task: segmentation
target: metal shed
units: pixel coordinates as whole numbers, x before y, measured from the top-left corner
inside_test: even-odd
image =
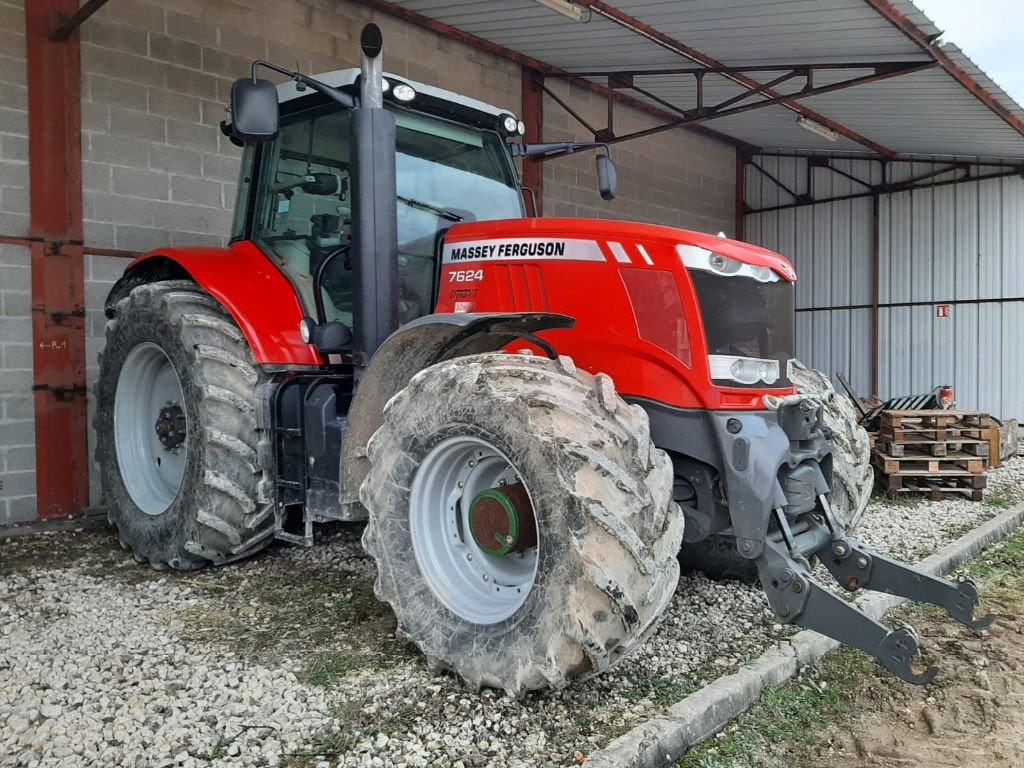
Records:
[[[682,126],[708,128],[738,145],[737,235],[792,257],[798,269],[798,354],[808,363],[831,373],[848,373],[858,390],[889,396],[949,383],[956,386],[959,404],[1010,417],[1024,417],[1024,367],[1015,345],[1024,327],[1024,111],[955,45],[942,43],[942,32],[909,0],[617,0],[574,0],[573,4],[518,0],[499,5],[473,0],[372,0],[371,5],[532,63],[548,79],[582,79],[609,97],[608,119],[601,125],[583,121],[586,129],[612,143]],[[639,103],[663,120],[662,126],[631,134],[616,132],[614,105]]]

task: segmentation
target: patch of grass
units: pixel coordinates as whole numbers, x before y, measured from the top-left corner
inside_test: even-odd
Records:
[[[1024,569],[1024,533],[1018,533],[985,551],[967,565],[966,570],[968,575],[976,580],[987,582],[1003,582],[1004,587],[1010,582],[1018,585],[1022,584],[1021,574]]]
[[[659,707],[669,706],[684,698],[695,690],[693,685],[683,683],[669,676],[652,674],[650,675],[642,675],[635,679],[632,686],[625,694],[627,699],[632,702],[636,702],[649,698]]]
[[[371,660],[367,655],[342,652],[328,652],[315,656],[297,677],[301,683],[324,687],[354,672],[372,667]]]
[[[755,766],[787,766],[792,765],[790,751],[795,748],[812,752],[822,745],[821,723],[830,718],[838,718],[858,708],[856,680],[874,663],[865,656],[845,647],[827,659],[815,679],[808,677],[796,680],[784,686],[765,688],[758,702],[720,735],[689,751],[677,764],[677,768],[751,768]]]
[[[1013,503],[1005,497],[994,495],[985,498],[983,502],[986,505],[998,508],[1009,508]]]
[[[831,725],[841,724],[869,708],[888,675],[871,657],[848,648],[843,648],[824,659],[815,675],[826,687],[807,677],[795,680],[782,687],[765,689],[757,703],[723,730],[718,736],[691,750],[677,763],[677,768],[786,768],[796,765],[814,764],[826,745],[823,739]],[[1024,535],[1023,531],[988,549],[959,571],[979,580],[983,598],[996,603],[1019,604],[1024,591]],[[937,606],[909,604],[901,610],[906,614],[945,615],[945,611]]]

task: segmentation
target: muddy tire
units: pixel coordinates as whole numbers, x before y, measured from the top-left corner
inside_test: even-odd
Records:
[[[791,367],[791,379],[802,393],[812,393],[820,396],[824,405],[824,423],[832,432],[834,446],[833,453],[833,477],[831,502],[834,514],[850,533],[856,530],[867,507],[874,486],[874,475],[871,464],[871,450],[867,431],[859,425],[859,413],[853,403],[846,395],[836,392],[830,379],[822,372],[807,368],[796,360]]]
[[[167,281],[138,286],[118,302],[106,329],[106,348],[100,359],[100,373],[96,388],[97,461],[110,522],[117,528],[122,546],[132,551],[136,559],[159,569],[168,567],[185,570],[242,559],[264,548],[272,539],[275,523],[271,505],[257,502],[257,487],[263,473],[259,462],[255,391],[266,378],[254,362],[246,340],[231,317],[218,302],[190,281]]]
[[[398,635],[421,648],[432,670],[454,670],[471,688],[492,687],[518,694],[526,690],[555,687],[605,671],[635,649],[653,629],[676,589],[683,516],[671,499],[672,469],[668,457],[651,443],[647,413],[619,399],[608,376],[579,372],[571,361],[490,352],[447,361],[420,372],[386,405],[384,422],[367,445],[371,468],[359,495],[370,514],[363,545],[377,563],[376,595],[391,605],[398,621]],[[481,484],[525,486],[537,536],[532,548],[498,557],[481,552],[473,525],[473,491]],[[474,473],[493,473],[481,482]]]
[[[833,456],[833,477],[831,502],[834,514],[850,534],[855,530],[863,515],[871,495],[874,479],[870,461],[870,448],[867,432],[858,423],[859,414],[848,397],[836,392],[829,378],[821,372],[806,367],[794,359],[790,369],[792,382],[801,393],[818,395],[822,398],[824,423],[832,432],[834,445]],[[756,564],[740,555],[735,546],[735,538],[730,534],[717,534],[701,542],[683,544],[681,559],[689,569],[700,571],[711,578],[737,580],[747,583],[755,583],[758,578]]]

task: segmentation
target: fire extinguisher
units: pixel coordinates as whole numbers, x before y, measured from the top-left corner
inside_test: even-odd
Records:
[[[955,405],[954,390],[951,386],[945,385],[937,388],[937,399],[940,409],[946,410],[951,409]]]

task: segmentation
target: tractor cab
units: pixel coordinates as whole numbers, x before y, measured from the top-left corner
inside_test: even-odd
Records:
[[[254,242],[291,279],[309,316],[315,316],[314,275],[324,266],[320,289],[326,321],[337,321],[353,328],[354,291],[352,261],[347,252],[352,238],[354,187],[352,110],[313,89],[292,81],[276,88],[280,108],[279,129],[272,141],[245,145],[233,237]],[[394,117],[399,318],[401,324],[430,313],[435,303],[441,236],[456,222],[519,218],[525,214],[516,171],[505,141],[520,135],[521,121],[502,109],[431,86],[384,76],[383,105]],[[316,81],[358,98],[360,69],[349,69],[318,75]]]

